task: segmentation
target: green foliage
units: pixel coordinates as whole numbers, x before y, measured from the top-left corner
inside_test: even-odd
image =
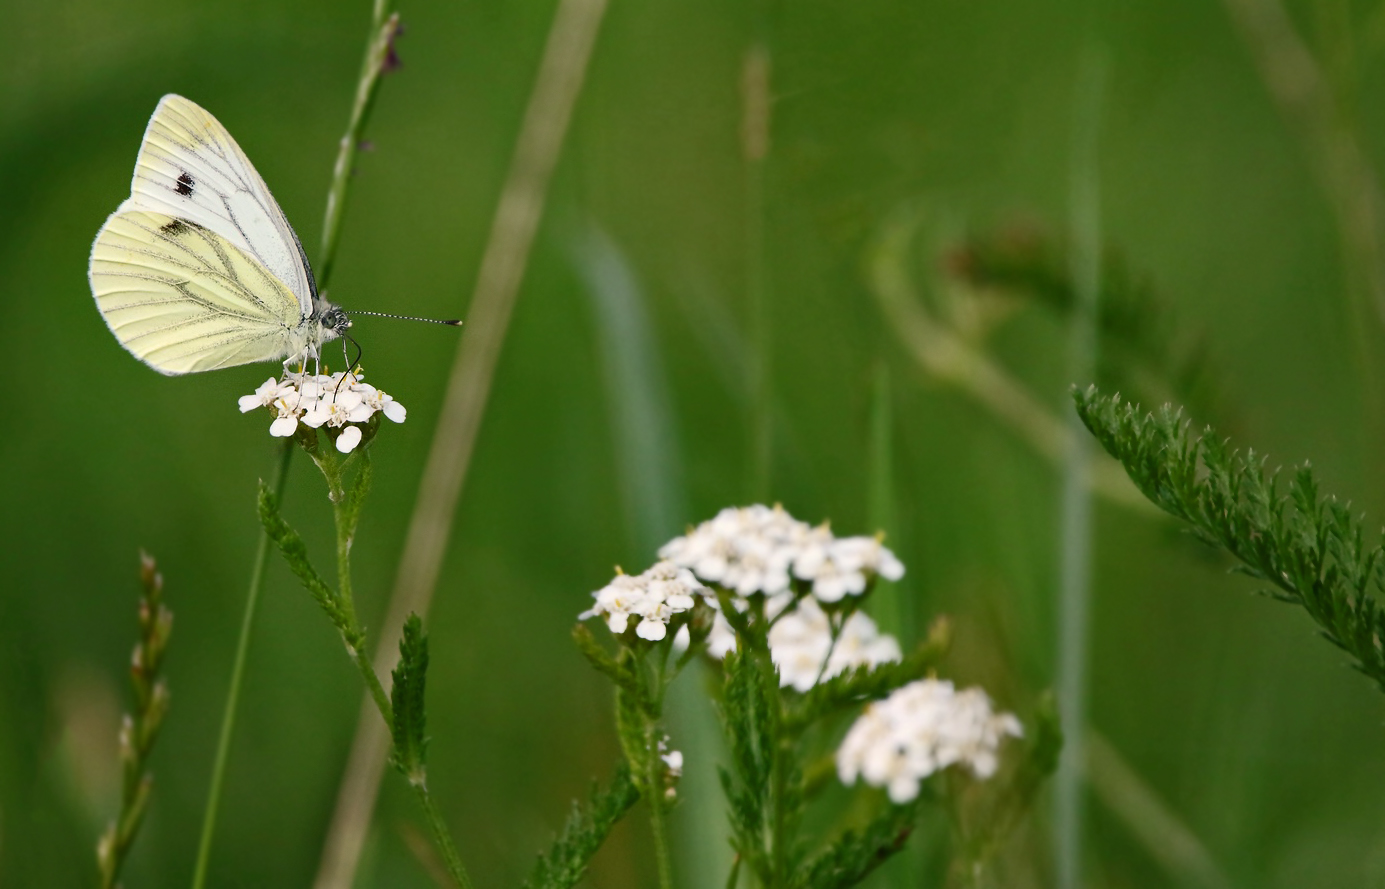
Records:
[[[163,580],[154,559],[146,553],[141,553],[141,584],[143,590],[139,604],[139,637],[131,657],[130,678],[135,698],[134,713],[124,715],[119,735],[120,758],[122,767],[121,810],[97,843],[97,859],[102,889],[114,887],[146,812],[152,786],[152,777],[145,767],[169,706],[169,689],[160,674],[164,655],[172,626],[172,614],[163,603]]]
[[[342,474],[352,459],[340,460],[323,449],[312,456],[326,480],[333,505],[337,542],[338,590],[334,592],[311,565],[302,538],[282,519],[275,494],[261,481],[259,496],[259,511],[262,524],[302,584],[320,604],[342,636],[349,653],[393,738],[392,763],[406,777],[422,808],[430,831],[449,875],[459,887],[471,886],[454,844],[427,787],[425,759],[426,742],[425,685],[428,660],[427,640],[417,615],[411,614],[404,626],[400,646],[401,658],[392,676],[392,696],[387,696],[365,649],[365,634],[356,619],[351,588],[350,551],[361,508],[371,480],[371,464],[367,456],[348,491],[342,487]]]
[[[585,874],[588,864],[612,828],[639,798],[627,763],[620,762],[608,787],[603,788],[594,786],[585,805],[574,802],[573,809],[563,830],[547,851],[540,856],[524,885],[525,889],[566,889],[577,884]]]
[[[428,643],[418,615],[411,613],[404,626],[400,646],[400,659],[392,674],[391,698],[393,719],[391,726],[393,742],[392,764],[414,784],[422,783],[425,779],[426,736],[425,684],[428,661]]]
[[[1037,791],[1043,780],[1052,774],[1057,768],[1064,741],[1060,716],[1053,692],[1047,692],[1038,701],[1028,733],[1027,753],[1018,778],[1021,798],[1027,803]]]
[[[795,885],[815,889],[841,889],[856,885],[890,857],[902,850],[912,831],[918,807],[917,802],[901,806],[887,805],[864,830],[846,830],[827,849],[810,861],[795,881]]]
[[[719,769],[721,782],[728,802],[732,841],[738,855],[758,876],[769,871],[761,839],[767,827],[767,801],[769,797],[774,742],[770,724],[770,708],[777,704],[767,700],[753,658],[739,650],[729,654],[724,663],[725,679],[719,704],[728,742],[731,769]]]
[[[280,513],[278,499],[270,487],[261,480],[259,484],[258,511],[262,526],[300,582],[329,617],[337,628],[345,633],[350,620],[337,595],[311,564],[308,557],[306,545],[299,534],[285,521]]]
[[[1187,523],[1199,539],[1224,549],[1240,561],[1240,571],[1273,585],[1272,598],[1302,607],[1317,624],[1325,638],[1353,658],[1354,666],[1385,691],[1385,620],[1376,598],[1385,587],[1385,561],[1381,545],[1367,545],[1361,521],[1336,497],[1322,497],[1308,463],[1293,471],[1285,493],[1280,491],[1279,472],[1266,473],[1263,459],[1253,451],[1235,452],[1209,429],[1195,437],[1180,412],[1166,406],[1156,413],[1147,413],[1117,396],[1103,397],[1094,387],[1073,393],[1079,416],[1108,452],[1122,463],[1141,492],[1159,507]]]
[[[579,623],[573,627],[572,636],[579,650],[593,667],[611,679],[616,686],[627,693],[638,697],[640,693],[640,678],[635,669],[634,660],[624,648],[616,658],[612,658],[601,646],[587,627]]]

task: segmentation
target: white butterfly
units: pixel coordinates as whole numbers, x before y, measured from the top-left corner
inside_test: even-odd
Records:
[[[88,275],[96,303],[113,334],[129,352],[163,374],[178,375],[271,360],[317,358],[321,344],[342,336],[352,323],[341,308],[320,297],[301,243],[260,176],[224,127],[208,112],[185,98],[172,94],[162,97],[144,134],[128,197],[106,221],[93,243]]]

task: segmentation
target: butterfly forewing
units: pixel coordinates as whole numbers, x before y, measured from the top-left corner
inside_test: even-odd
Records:
[[[286,357],[302,349],[303,317],[298,299],[271,270],[231,240],[191,219],[143,209],[133,197],[108,219],[96,238],[91,254],[90,279],[98,307],[116,338],[135,356],[165,374],[182,374]]]
[[[301,318],[311,314],[316,289],[300,242],[260,176],[226,129],[204,109],[179,95],[163,96],[145,132],[132,181],[131,197],[122,208],[132,207],[191,222],[215,232],[268,269],[296,298]]]

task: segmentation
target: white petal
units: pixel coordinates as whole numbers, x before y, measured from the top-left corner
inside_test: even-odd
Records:
[[[281,417],[272,422],[270,429],[270,435],[277,437],[289,437],[295,434],[298,423],[298,418],[291,416],[286,417]]]
[[[829,603],[840,601],[846,592],[842,577],[834,575],[817,579],[813,587],[813,592],[818,600]]]
[[[265,405],[264,401],[257,395],[253,395],[239,396],[238,403],[240,412],[246,413]]]
[[[350,453],[360,442],[362,435],[360,428],[357,426],[348,426],[336,439],[336,448],[342,453]]]
[[[902,804],[913,800],[918,794],[920,785],[917,777],[907,774],[901,774],[893,779],[889,784],[888,793],[892,801],[897,804]]]
[[[404,406],[397,401],[389,400],[383,404],[382,410],[386,417],[396,423],[403,423],[406,418],[406,410]]]
[[[651,641],[658,641],[664,639],[667,633],[667,625],[657,620],[645,619],[636,627],[636,634],[641,638]]]

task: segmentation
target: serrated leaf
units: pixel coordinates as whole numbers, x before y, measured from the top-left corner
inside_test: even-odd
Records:
[[[638,697],[642,691],[633,661],[628,654],[628,649],[624,650],[618,658],[612,658],[595,638],[594,634],[583,624],[579,623],[574,626],[572,633],[573,640],[582,654],[594,668],[609,678],[621,689]]]
[[[393,763],[412,783],[420,784],[425,780],[426,728],[425,690],[428,655],[427,639],[417,615],[411,613],[404,626],[400,646],[400,659],[392,674],[391,704],[392,708]]]
[[[912,830],[916,812],[916,805],[897,806],[889,804],[864,830],[846,830],[824,851],[809,862],[798,884],[808,889],[844,889],[859,883],[874,870],[903,848]]]
[[[613,827],[639,798],[626,763],[620,762],[608,787],[593,786],[585,805],[574,802],[573,809],[561,834],[556,837],[548,850],[540,855],[529,878],[523,884],[526,889],[569,889],[582,879],[590,861]]]
[[[753,657],[737,649],[724,660],[724,684],[719,708],[727,738],[732,768],[719,772],[728,803],[733,845],[752,871],[764,881],[768,868],[760,841],[767,824],[766,802],[770,797],[771,760],[773,739],[770,734],[768,708],[778,703],[765,701],[764,686]]]
[[[1209,429],[1193,437],[1180,413],[1166,406],[1155,415],[1118,398],[1107,398],[1092,387],[1073,393],[1079,417],[1107,451],[1123,464],[1133,482],[1151,501],[1242,562],[1247,572],[1277,586],[1273,599],[1302,606],[1330,643],[1350,654],[1356,668],[1385,691],[1385,620],[1375,601],[1383,587],[1381,546],[1366,546],[1361,521],[1337,498],[1323,496],[1307,462],[1289,474],[1287,495],[1279,490],[1279,471],[1267,472],[1264,458],[1251,451],[1238,453]]]

